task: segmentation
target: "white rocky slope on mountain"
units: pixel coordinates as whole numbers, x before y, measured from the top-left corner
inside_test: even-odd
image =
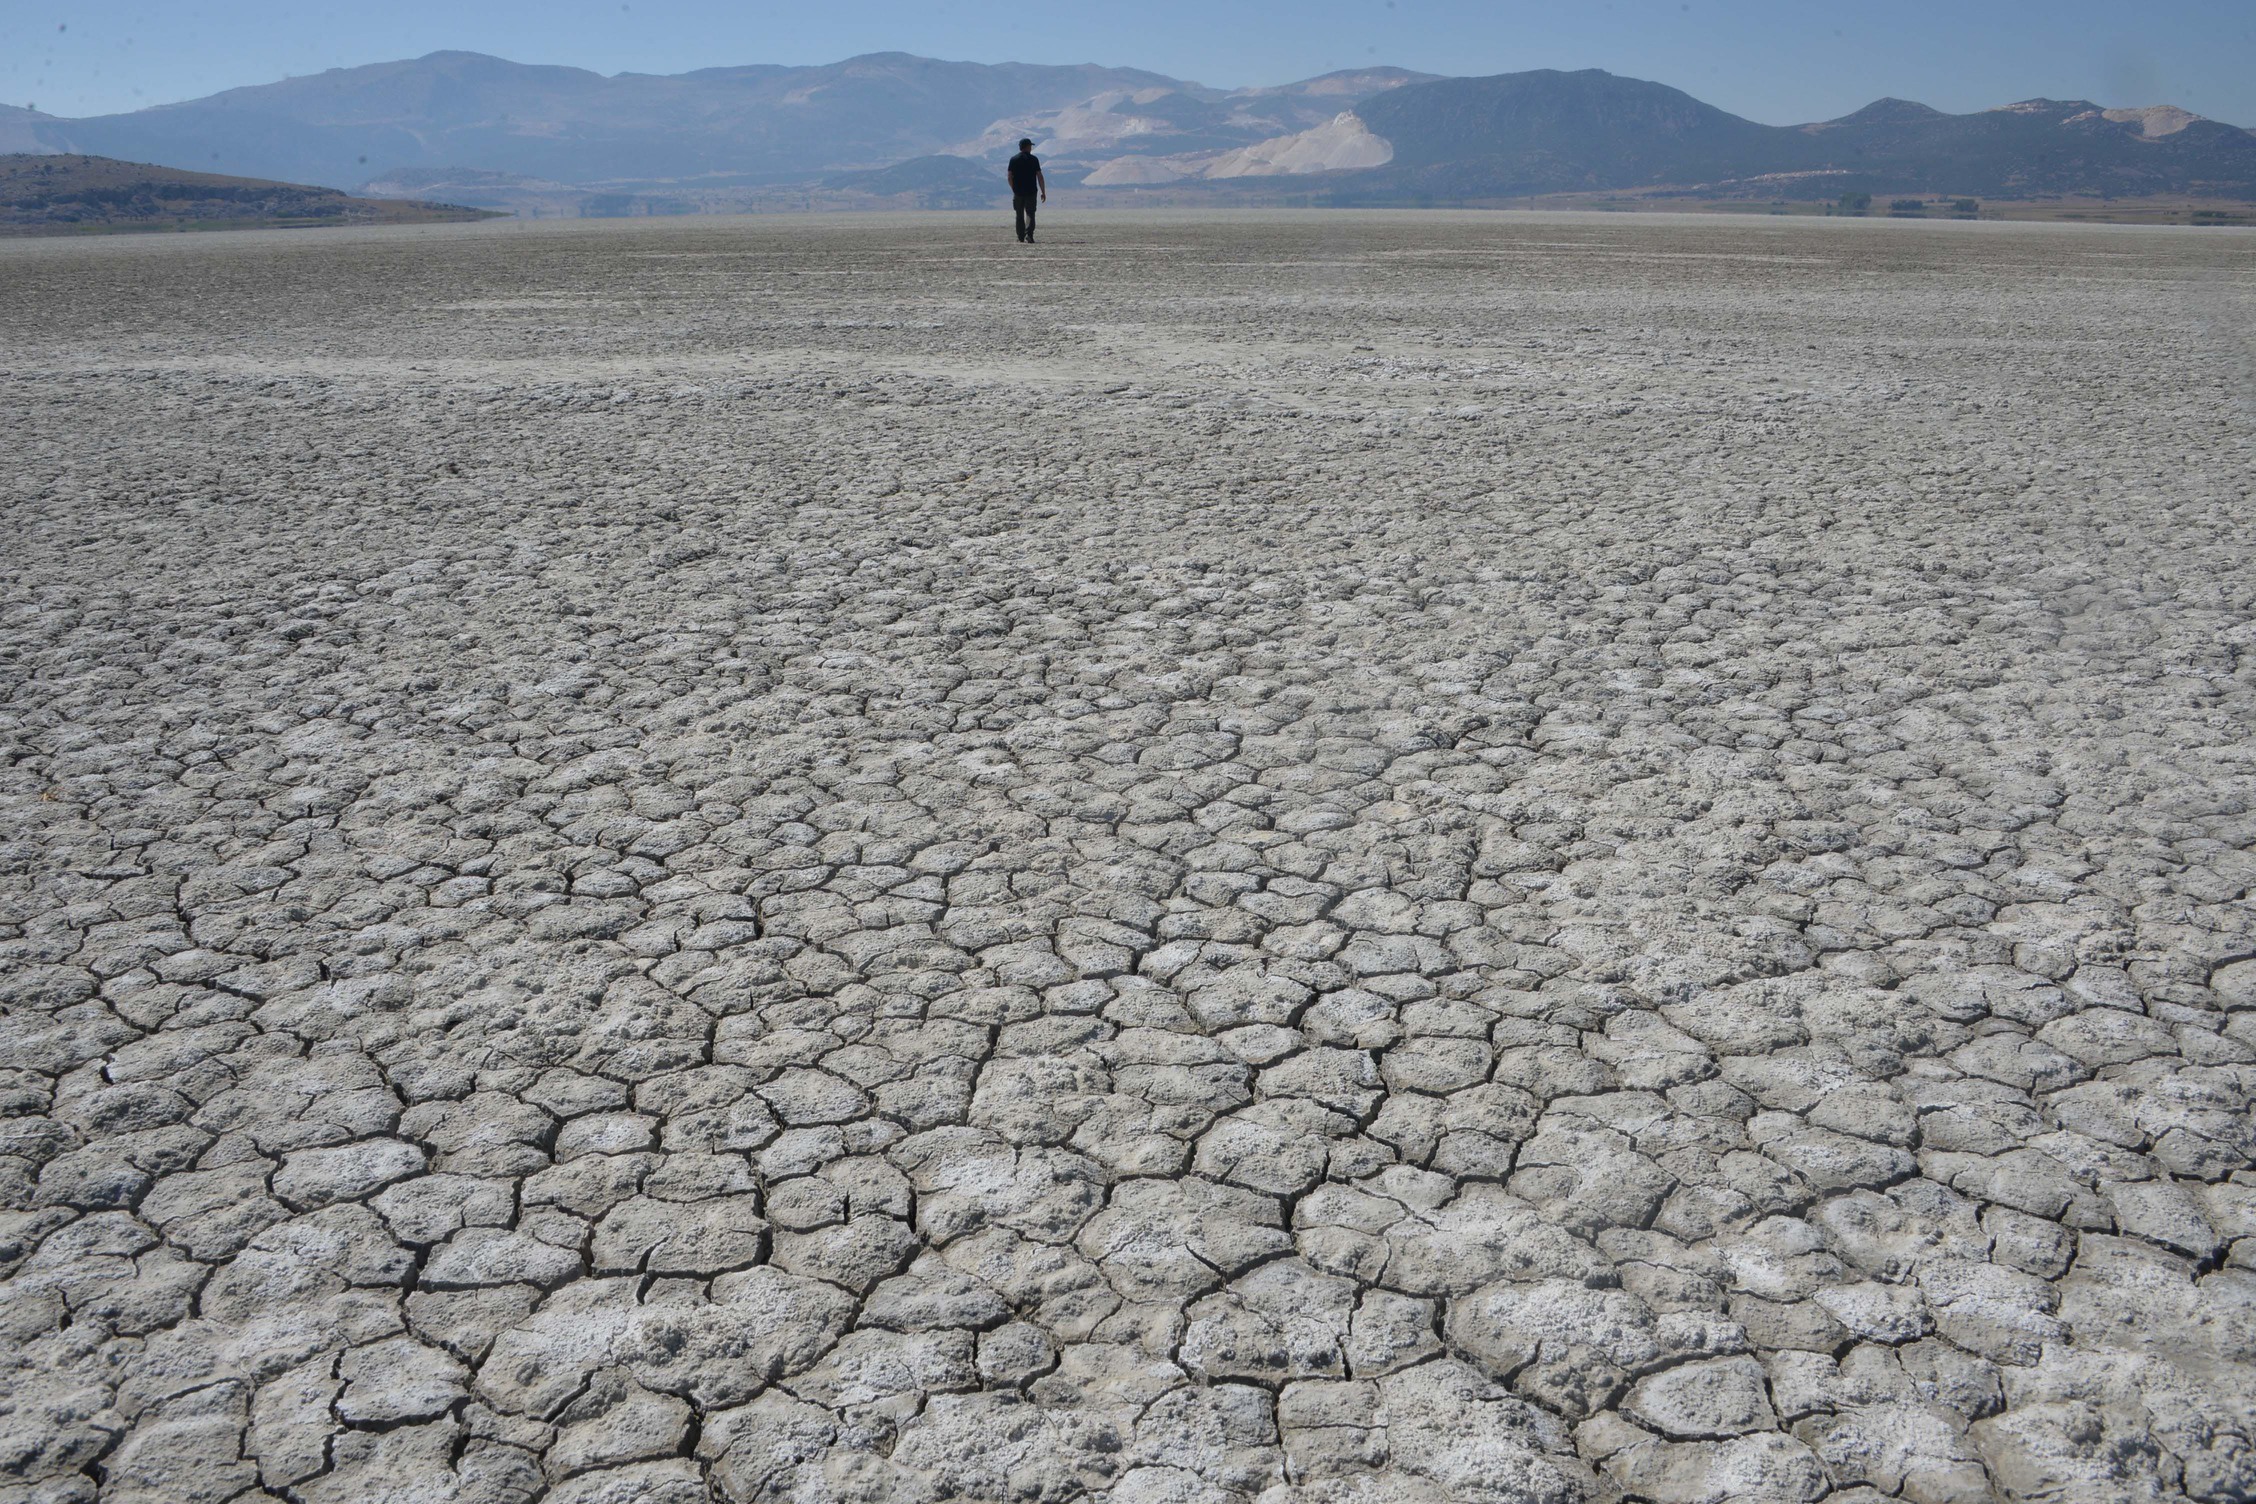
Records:
[[[1106,183],[1161,183],[1196,176],[1328,170],[1319,164],[1337,157],[1342,165],[1375,166],[1391,159],[1384,147],[1373,147],[1366,126],[1338,118],[1377,95],[1430,78],[1391,67],[1337,73],[1282,86],[1221,91],[1194,84],[1112,89],[1064,107],[1016,113],[993,120],[982,132],[943,149],[949,155],[1000,159],[1023,137],[1032,137],[1054,173],[1109,168]],[[1209,169],[1224,158],[1232,158],[1217,174]],[[1281,159],[1296,165],[1269,165]]]
[[[2160,105],[2144,107],[2102,110],[2103,118],[2114,123],[2138,123],[2142,135],[2150,139],[2172,135],[2205,118],[2176,106]]]
[[[995,121],[980,135],[948,149],[950,155],[981,156],[1010,150],[1021,136],[1034,135],[1045,152],[1112,148],[1134,137],[1157,134],[1171,128],[1165,120],[1138,110],[1175,95],[1178,91],[1158,88],[1134,91],[1111,90],[1064,109]]]
[[[1226,179],[1252,176],[1297,175],[1377,167],[1393,160],[1393,144],[1376,134],[1352,111],[1344,111],[1323,125],[1221,153],[1195,153],[1164,158],[1124,157],[1103,164],[1084,180],[1088,186],[1119,186],[1168,182],[1191,178]]]
[[[1308,173],[1374,167],[1390,162],[1395,152],[1390,142],[1372,132],[1353,111],[1345,111],[1323,125],[1291,135],[1276,138],[1223,154],[1209,165],[1203,175],[1212,178]]]

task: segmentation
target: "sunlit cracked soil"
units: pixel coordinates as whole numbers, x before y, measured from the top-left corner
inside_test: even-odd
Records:
[[[709,221],[12,244],[0,249],[0,681],[0,1086],[0,1501],[1108,1501],[1112,1504],[2246,1499],[2256,1488],[2256,499],[2256,256],[2236,233],[1522,216],[1138,218],[1052,215],[1031,251],[991,218]]]

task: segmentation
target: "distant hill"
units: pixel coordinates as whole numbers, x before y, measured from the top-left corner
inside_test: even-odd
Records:
[[[1824,168],[1845,174],[1851,186],[1875,192],[1933,189],[2004,198],[2174,194],[2243,199],[2256,198],[2256,133],[2166,106],[2143,109],[2105,109],[2091,102],[2038,99],[1967,115],[1947,115],[1892,100],[1799,132],[1820,157]]]
[[[1777,130],[1726,113],[1676,89],[1591,70],[1569,73],[1546,70],[1484,78],[1451,79],[1416,85],[1367,102],[1357,112],[1371,131],[1393,145],[1392,175],[1424,175],[1437,168],[1461,171],[1475,163],[1483,173],[1554,186],[1609,186],[1612,181],[1675,181],[1713,177],[1769,154]]]
[[[1545,71],[1407,85],[1358,105],[1357,115],[1394,149],[1391,162],[1344,187],[1376,195],[1504,196],[1675,185],[1725,195],[1771,195],[1794,183],[1803,191],[1943,192],[2000,198],[2172,194],[2256,199],[2256,134],[2169,108],[2107,110],[2086,101],[2034,100],[1968,115],[1949,115],[1909,101],[1886,99],[1834,121],[1801,126],[1766,126],[1723,112],[1665,85],[1591,71]]]
[[[183,171],[86,155],[0,154],[0,234],[416,223],[470,220],[486,217],[478,210],[425,202],[362,200],[331,189]]]

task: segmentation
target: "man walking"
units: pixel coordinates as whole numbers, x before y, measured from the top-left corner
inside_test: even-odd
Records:
[[[1020,152],[1008,162],[1007,173],[1012,191],[1018,240],[1023,243],[1033,243],[1038,200],[1046,203],[1046,182],[1039,158],[1032,153],[1033,141],[1023,137],[1018,144]]]

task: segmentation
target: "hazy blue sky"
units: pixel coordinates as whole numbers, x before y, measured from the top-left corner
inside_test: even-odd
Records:
[[[125,110],[292,75],[455,48],[610,71],[669,72],[747,62],[816,63],[883,49],[982,61],[1084,62],[1139,66],[1216,85],[1277,83],[1357,64],[1388,63],[1454,75],[1593,66],[1673,84],[1724,108],[1773,124],[1833,117],[1889,93],[1960,112],[2034,96],[2091,98],[2109,106],[2164,102],[2256,127],[2256,0],[1896,0],[1852,5],[1786,0],[1142,0],[1008,4],[956,0],[398,0],[0,0],[0,100],[70,116]]]

